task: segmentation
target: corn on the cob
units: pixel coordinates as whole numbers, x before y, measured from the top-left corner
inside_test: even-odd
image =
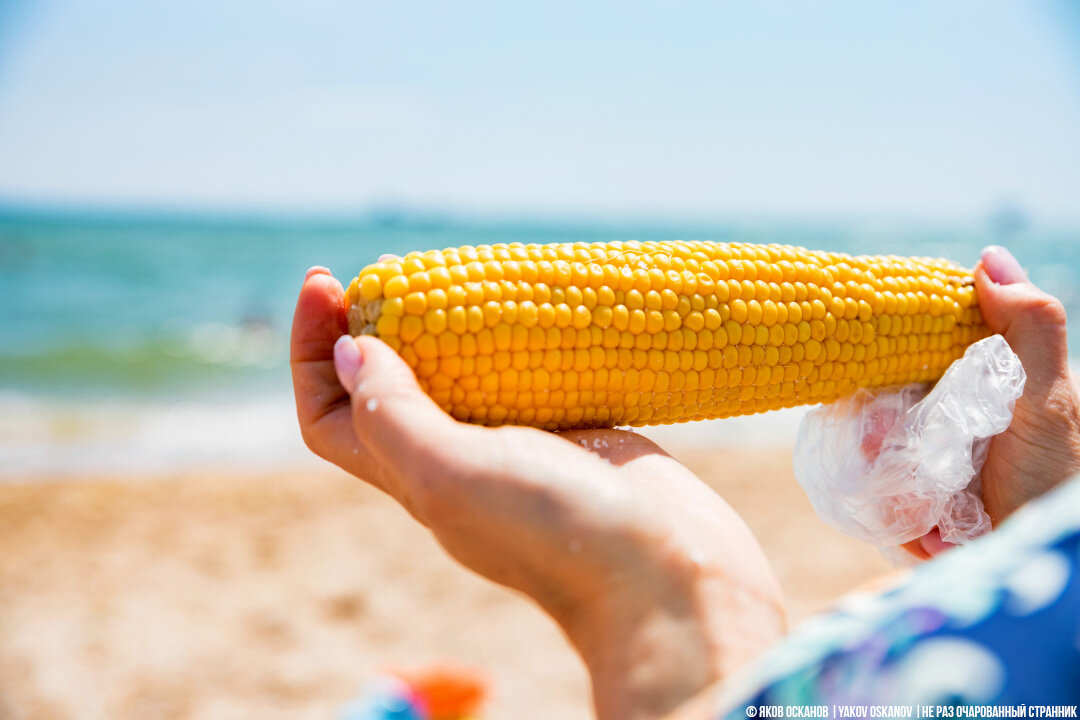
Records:
[[[400,353],[433,399],[457,419],[484,424],[525,424],[549,429],[658,424],[731,416],[836,399],[858,388],[936,380],[969,344],[988,335],[976,303],[971,272],[947,260],[888,256],[852,256],[779,245],[670,241],[525,245],[516,243],[421,252],[367,266],[346,290],[350,333],[376,335]]]

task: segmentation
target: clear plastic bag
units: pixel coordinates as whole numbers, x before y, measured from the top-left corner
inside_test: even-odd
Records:
[[[881,548],[895,547],[926,534],[937,525],[945,542],[961,544],[990,531],[990,520],[983,506],[979,476],[991,437],[1004,431],[1011,421],[1015,402],[1023,392],[1026,376],[1022,365],[1003,338],[996,334],[970,346],[963,357],[955,362],[931,390],[928,385],[913,385],[873,392],[861,390],[846,399],[808,411],[800,428],[794,454],[795,475],[821,519],[838,530]]]

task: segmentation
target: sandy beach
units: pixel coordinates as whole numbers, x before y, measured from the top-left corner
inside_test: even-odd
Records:
[[[448,659],[482,669],[492,680],[493,694],[485,716],[493,720],[584,719],[591,716],[584,670],[554,625],[527,601],[466,572],[447,557],[426,532],[383,495],[329,466],[308,472],[188,475],[143,479],[38,480],[0,486],[0,717],[4,720],[113,719],[331,718],[365,678],[387,666],[413,667]],[[674,452],[742,513],[761,540],[782,581],[793,622],[825,606],[838,595],[890,569],[875,551],[820,524],[792,477],[788,448]]]

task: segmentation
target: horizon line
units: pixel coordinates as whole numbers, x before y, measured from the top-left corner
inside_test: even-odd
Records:
[[[526,209],[516,210],[484,210],[462,207],[443,207],[412,203],[368,203],[349,208],[272,208],[261,206],[217,206],[175,203],[121,202],[103,202],[25,198],[0,194],[0,217],[35,217],[56,219],[174,221],[289,224],[294,223],[353,224],[412,227],[419,225],[442,225],[449,226],[523,224],[542,226],[563,226],[618,227],[627,225],[665,227],[716,227],[748,225],[759,227],[850,227],[854,226],[981,230],[992,230],[1003,223],[1041,232],[1080,233],[1080,221],[1040,221],[1029,216],[1022,206],[1002,204],[978,218],[924,213],[871,212],[824,212],[817,214],[778,211],[772,212],[718,213]]]

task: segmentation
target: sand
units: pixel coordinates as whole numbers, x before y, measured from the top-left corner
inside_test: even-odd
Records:
[[[208,474],[133,480],[85,478],[75,482],[38,478],[31,482],[0,486],[0,720],[68,718],[105,719],[331,719],[364,679],[387,665],[413,667],[447,659],[484,669],[494,688],[485,718],[493,720],[582,720],[591,716],[585,672],[555,626],[527,601],[460,568],[391,500],[327,465],[310,471],[252,475]],[[791,476],[789,449],[674,452],[746,517],[778,571],[795,621],[826,606],[837,596],[889,570],[877,552],[820,524]]]

